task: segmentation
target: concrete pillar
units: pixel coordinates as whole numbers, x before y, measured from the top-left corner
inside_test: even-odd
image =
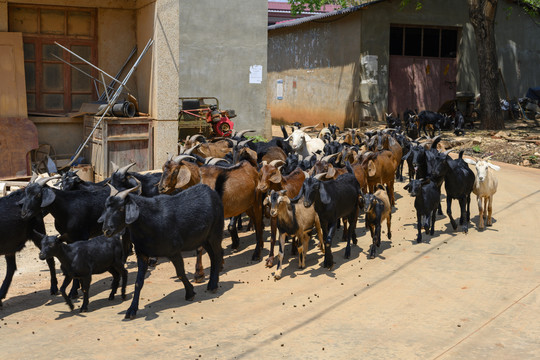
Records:
[[[151,107],[151,114],[156,120],[154,124],[154,168],[160,168],[167,159],[167,152],[172,152],[176,155],[178,138],[177,113],[178,113],[179,81],[179,0],[157,0],[156,7],[154,29],[153,64],[152,78],[153,82],[153,101]]]

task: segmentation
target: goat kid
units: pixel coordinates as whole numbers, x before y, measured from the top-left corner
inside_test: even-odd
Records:
[[[381,224],[385,219],[387,224],[388,239],[391,239],[391,207],[389,198],[387,192],[383,186],[379,184],[375,193],[367,193],[362,195],[363,207],[366,215],[365,222],[366,226],[370,231],[372,238],[372,243],[369,255],[370,258],[375,258],[376,252],[376,248],[380,247],[381,241]]]
[[[60,261],[62,270],[64,274],[64,280],[60,288],[61,293],[70,309],[73,310],[74,306],[70,298],[66,293],[66,288],[74,278],[80,281],[83,294],[83,302],[79,312],[87,312],[89,301],[89,291],[91,280],[93,274],[100,274],[107,271],[111,273],[113,278],[109,300],[114,300],[115,295],[119,285],[120,277],[122,277],[122,287],[121,289],[122,299],[126,298],[125,292],[127,281],[127,271],[124,266],[124,259],[122,241],[119,236],[115,236],[111,239],[104,236],[100,236],[84,241],[80,241],[70,244],[64,244],[59,236],[49,236],[41,234],[37,234],[42,238],[41,243],[41,249],[39,257],[42,260],[50,259],[55,257]]]
[[[270,205],[270,216],[277,219],[277,227],[280,233],[279,244],[278,265],[274,275],[275,279],[280,279],[282,274],[285,240],[285,236],[296,236],[298,239],[299,268],[305,268],[305,259],[308,249],[308,244],[311,237],[311,232],[314,225],[320,241],[319,246],[320,250],[324,253],[324,248],[322,245],[324,241],[320,222],[317,214],[313,206],[307,208],[295,202],[291,202],[290,198],[286,194],[287,190],[276,191],[272,190],[270,194],[264,200],[264,205]]]
[[[476,175],[472,192],[477,196],[477,200],[479,212],[479,221],[478,226],[480,230],[484,229],[484,217],[487,226],[492,226],[492,207],[493,197],[497,190],[498,182],[497,178],[492,170],[499,171],[500,167],[489,162],[489,160],[474,160],[465,158],[464,161],[470,164],[475,165],[476,169]]]
[[[415,197],[414,205],[416,210],[417,220],[417,228],[418,232],[417,239],[416,239],[419,244],[422,240],[422,227],[424,228],[427,234],[434,235],[434,223],[435,225],[437,211],[440,203],[440,198],[441,194],[439,186],[434,182],[429,179],[420,179],[418,180],[412,180],[403,188],[408,191],[411,196]]]

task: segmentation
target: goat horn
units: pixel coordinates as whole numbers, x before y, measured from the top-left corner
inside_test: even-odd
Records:
[[[112,161],[111,162],[113,172],[116,172],[119,168],[119,166]]]
[[[448,150],[442,153],[445,155],[446,157],[449,153],[453,151],[453,149],[449,149],[451,150]]]
[[[323,172],[325,173],[321,173],[314,176],[314,178],[318,180],[322,180],[327,174],[327,172]]]
[[[126,173],[130,168],[136,164],[136,162],[133,162],[123,167],[118,169],[117,171],[119,174],[123,174],[125,175]]]
[[[196,160],[196,158],[190,155],[182,154],[181,154],[172,159],[173,162],[178,163],[183,160],[186,159],[191,159]]]
[[[195,134],[197,135],[193,135],[190,139],[192,141],[198,141],[204,143],[208,142],[207,141],[206,137],[204,135],[200,134]],[[202,141],[201,141],[197,139],[202,138]]]
[[[298,129],[305,132],[307,130],[305,129],[312,128],[316,128],[319,124],[315,125],[313,125],[301,127],[302,128]]]
[[[250,132],[256,132],[256,130],[252,129],[247,129],[249,130],[245,130],[239,131],[236,135],[236,137],[240,137],[239,138],[243,137],[245,133]]]
[[[32,176],[29,182],[31,183],[36,182],[34,181],[38,178],[38,174],[36,172],[32,171]]]
[[[263,160],[261,163],[261,164],[263,167],[267,165],[268,164],[266,160]]]
[[[277,168],[281,165],[286,163],[284,161],[280,159],[277,159],[272,161],[268,164],[273,166]]]
[[[184,151],[184,154],[189,155],[191,155],[194,150],[201,146],[201,143],[198,144],[191,148]]]
[[[110,188],[111,189],[110,196],[116,196],[114,195],[118,194],[118,190],[112,185],[108,182],[107,183],[107,184]]]
[[[205,164],[208,165],[216,165],[220,162],[224,162],[228,164],[230,163],[226,160],[222,158],[217,158],[211,157],[213,158],[207,158],[211,160],[209,160],[205,161]]]
[[[237,146],[240,147],[244,147],[249,143],[255,140],[253,139],[255,138],[251,138],[251,139],[240,141],[242,142],[239,142]]]
[[[331,159],[338,156],[340,154],[338,153],[333,153],[335,154],[328,155],[322,158],[321,161],[325,161],[327,162]]]
[[[37,178],[35,181],[38,185],[43,186],[49,181],[55,179],[60,178],[60,175],[55,175],[51,177],[49,177]]]
[[[173,156],[172,153],[167,152],[167,161],[173,160],[172,159]]]
[[[121,191],[114,195],[122,199],[123,200],[126,198],[129,193],[133,192],[138,191],[141,186],[140,182],[137,181],[139,180],[135,180],[139,183],[134,187],[126,190]]]

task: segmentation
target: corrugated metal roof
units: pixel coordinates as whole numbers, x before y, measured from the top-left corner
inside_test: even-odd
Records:
[[[358,11],[370,5],[376,4],[387,0],[375,0],[370,2],[369,2],[352,7],[338,10],[332,12],[306,17],[301,18],[288,21],[281,22],[270,26],[268,26],[268,30],[272,30],[282,28],[296,26],[305,23],[318,20],[340,15],[347,15],[354,12]]]

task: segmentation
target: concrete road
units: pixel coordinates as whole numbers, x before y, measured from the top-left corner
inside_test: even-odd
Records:
[[[52,297],[48,294],[48,272],[45,264],[37,259],[37,250],[29,244],[18,256],[19,268],[0,314],[1,359],[46,358],[94,358],[99,359],[148,357],[157,358],[268,359],[278,358],[299,359],[540,359],[540,171],[500,163],[499,190],[494,198],[494,225],[483,232],[477,230],[478,212],[474,195],[471,204],[472,225],[468,235],[452,230],[446,215],[437,218],[435,236],[424,236],[424,243],[415,244],[415,217],[412,198],[403,190],[404,183],[396,183],[397,207],[393,215],[393,238],[389,242],[384,231],[382,247],[376,260],[366,259],[371,239],[365,232],[362,219],[357,226],[358,246],[354,246],[350,260],[343,259],[344,243],[334,241],[335,266],[332,271],[321,268],[322,258],[312,241],[307,258],[307,269],[298,269],[298,259],[290,256],[290,243],[286,247],[286,263],[282,280],[274,281],[273,269],[264,268],[264,262],[250,262],[254,239],[253,232],[241,232],[241,250],[235,254],[230,251],[230,238],[225,239],[225,265],[217,294],[205,293],[206,283],[195,285],[195,302],[186,302],[181,282],[173,278],[174,272],[171,263],[163,262],[148,276],[142,291],[141,306],[136,320],[124,321],[123,316],[131,298],[136,271],[134,257],[129,258],[129,299],[123,302],[118,298],[111,302],[107,300],[111,277],[107,274],[95,278],[90,290],[90,313],[71,312],[60,296]],[[195,258],[187,257],[186,266],[192,278]],[[5,265],[2,260],[0,274],[5,274]],[[452,213],[460,213],[456,202]],[[265,257],[269,243],[265,243]]]

